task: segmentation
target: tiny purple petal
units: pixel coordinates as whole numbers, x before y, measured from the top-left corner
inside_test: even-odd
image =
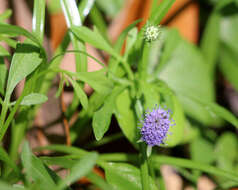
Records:
[[[160,107],[158,107],[156,106],[151,112],[147,111],[145,114],[145,117],[143,121],[141,121],[142,126],[140,129],[141,136],[143,136],[140,138],[150,146],[154,146],[156,145],[158,146],[166,143],[163,141],[167,140],[167,136],[171,133],[168,132],[170,127],[174,126],[175,125],[174,121],[171,117],[171,111],[169,110],[167,111]]]

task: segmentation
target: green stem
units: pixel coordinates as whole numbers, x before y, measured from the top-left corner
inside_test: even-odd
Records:
[[[8,108],[8,101],[5,97],[5,99],[2,105],[2,108],[0,120],[0,132],[1,134],[2,130],[5,120]]]
[[[118,58],[119,62],[120,60],[124,68],[128,75],[128,77],[132,82],[134,79],[134,75],[129,65],[130,64],[126,64],[128,63],[122,58],[118,56],[117,55],[117,60]]]
[[[144,143],[140,143],[140,169],[141,173],[142,187],[143,190],[149,190],[150,188],[149,177],[149,173],[148,162],[146,152],[146,144]]]
[[[139,64],[138,68],[139,72],[139,76],[141,80],[146,81],[147,75],[149,73],[147,73],[149,58],[150,51],[150,47],[151,47],[149,43],[145,42],[143,44],[143,51],[142,58]]]
[[[2,124],[1,122],[0,135],[0,141],[2,141],[2,139],[4,136],[11,122],[14,117],[15,114],[17,110],[20,105],[20,104],[23,99],[25,94],[24,91],[23,91],[21,95],[16,102],[16,103],[11,111],[10,115],[8,117],[5,123],[4,124],[4,120]],[[5,120],[5,115],[3,119]],[[8,105],[9,104],[5,105],[8,106]],[[4,101],[7,102],[9,101]],[[4,109],[4,106],[3,107]]]

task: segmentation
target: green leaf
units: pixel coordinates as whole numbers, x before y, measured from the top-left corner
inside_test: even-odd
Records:
[[[81,19],[84,20],[91,11],[91,9],[92,9],[95,2],[95,0],[89,0],[91,1],[86,0],[82,0],[80,3],[78,8]]]
[[[219,68],[225,77],[232,85],[236,90],[237,92],[238,90],[238,79],[237,75],[238,71],[238,65],[236,60],[238,59],[237,53],[233,52],[231,49],[224,45],[221,49],[220,54],[220,59]]]
[[[114,17],[118,14],[122,7],[124,2],[123,0],[113,0],[115,1],[107,0],[97,0],[96,3],[103,12],[110,17]]]
[[[237,129],[238,127],[238,118],[235,116],[229,111],[223,107],[215,103],[211,102],[207,102],[197,98],[193,97],[190,96],[190,100],[192,100],[202,105],[208,112],[212,117],[217,118],[217,116],[218,116],[229,122],[235,126]]]
[[[21,105],[23,105],[27,106],[41,104],[47,101],[48,99],[48,97],[42,94],[36,93],[31,93],[24,97],[21,103]],[[17,102],[12,102],[11,105],[15,104]]]
[[[104,72],[98,71],[94,71],[96,72],[82,72],[78,74],[78,79],[86,83],[87,83],[94,89],[98,92],[102,94],[106,94],[110,93],[113,86],[112,82],[106,77]]]
[[[211,76],[211,73],[209,69],[209,65],[206,63],[198,49],[193,45],[189,43],[184,40],[180,39],[174,46],[176,46],[174,50],[170,55],[167,63],[162,70],[158,75],[158,76],[166,82],[171,89],[174,90],[186,113],[191,117],[206,125],[214,124],[219,125],[220,121],[216,116],[216,118],[212,117],[204,107],[188,98],[183,95],[190,95],[198,98],[207,102],[214,102],[215,98],[214,93],[215,93],[214,86]]]
[[[179,32],[177,30],[173,29],[166,29],[161,33],[166,37],[161,37],[165,40],[164,43],[164,50],[159,61],[159,63],[156,68],[155,73],[155,75],[159,75],[158,74],[164,67],[168,62],[172,54],[178,45],[180,41],[180,39]],[[158,42],[159,44],[159,41]],[[153,54],[152,55],[153,57]]]
[[[235,52],[237,53],[238,51],[238,38],[237,34],[238,24],[238,14],[232,14],[231,16],[227,16],[222,18],[221,20],[220,29],[220,35],[221,41],[225,44]]]
[[[237,157],[237,150],[238,146],[237,137],[234,133],[229,132],[225,132],[227,133],[222,134],[217,141],[215,147],[215,154],[217,162],[217,164],[219,168],[231,171],[233,171],[235,165],[235,161]]]
[[[212,143],[205,139],[200,137],[201,138],[198,138],[193,141],[192,142],[190,146],[190,151],[192,160],[207,164],[211,164],[215,159],[214,151],[214,147]],[[207,156],[204,156],[205,155]]]
[[[12,15],[12,10],[11,9],[7,9],[4,13],[0,14],[0,22],[2,22],[7,19]]]
[[[24,187],[19,185],[19,187],[16,185],[11,185],[6,183],[2,181],[0,181],[0,189],[5,190],[28,190]]]
[[[124,56],[127,57],[132,49],[137,39],[137,37],[138,31],[136,27],[132,28],[128,33],[128,34],[126,42],[126,46]]]
[[[2,46],[0,44],[0,56],[4,56],[2,57],[6,56],[10,56],[9,52]]]
[[[220,20],[221,17],[219,13],[213,12],[209,18],[208,22],[205,29],[204,33],[202,37],[201,44],[201,50],[204,56],[204,57],[209,65],[209,67],[213,75],[214,72],[217,56],[218,51],[219,47],[219,38],[220,32],[219,34]]]
[[[44,157],[40,157],[40,158],[45,164],[50,165],[57,165],[68,169],[73,167],[73,165],[74,165],[78,162],[75,160],[73,160],[67,157],[62,156],[52,157],[42,156]]]
[[[97,29],[98,28],[94,27],[94,31],[91,30],[86,27],[82,26],[81,27],[77,27],[73,26],[71,29],[74,34],[81,40],[85,42],[87,42],[97,48],[105,51],[116,57],[118,57],[119,56],[108,43],[101,35]]]
[[[169,131],[172,134],[168,136],[168,141],[167,139],[166,144],[168,144],[168,146],[174,146],[182,142],[184,137],[184,131],[185,121],[185,117],[183,109],[179,101],[176,96],[172,95],[173,111],[172,119],[176,121],[175,122],[176,125],[170,128]]]
[[[238,44],[238,38],[236,34],[238,21],[238,15],[236,14],[232,14],[231,16],[227,16],[222,18],[220,28],[220,37],[222,42],[219,54],[219,58],[220,62],[219,66],[222,72],[228,81],[232,84],[234,88],[238,91],[238,82],[237,77],[238,69],[238,65],[236,61],[238,57],[237,55],[238,51],[238,47],[237,42]]]
[[[18,83],[31,73],[41,64],[42,60],[39,55],[39,48],[31,44],[27,44],[25,43],[23,44],[18,44],[11,63],[9,74],[7,84],[6,97],[10,99],[11,94],[14,89]]]
[[[7,77],[8,70],[7,69],[6,65],[4,64],[4,60],[0,58],[0,94],[4,95],[5,89],[5,85]]]
[[[79,99],[84,109],[87,109],[88,107],[88,100],[87,96],[80,86],[77,82],[71,79],[70,80],[70,81],[73,87],[75,92]]]
[[[132,143],[137,147],[138,146],[136,143],[139,139],[139,131],[138,129],[136,115],[133,109],[132,101],[128,90],[126,89],[117,97],[116,102],[116,108],[115,115],[121,129],[124,134],[129,140]]]
[[[49,150],[59,152],[70,154],[74,154],[83,156],[83,155],[87,154],[85,153],[87,152],[82,149],[71,146],[61,145],[57,144],[53,145],[55,144],[41,147],[37,147],[36,150],[38,151],[45,150]]]
[[[40,47],[41,51],[43,51],[44,55],[45,57],[46,55],[45,51],[40,42],[39,39],[32,34],[26,30],[20,27],[12,25],[6,24],[1,24],[0,22],[0,34],[15,35],[22,35],[28,38],[34,42]]]
[[[108,183],[107,184],[103,178],[92,172],[90,172],[87,176],[87,177],[91,182],[92,183],[99,187],[100,189],[107,190],[112,190],[112,188]]]
[[[173,4],[176,1],[174,0],[165,0],[161,2],[160,3],[157,7],[151,14],[151,15],[149,19],[149,21],[156,25],[160,24],[160,22],[164,16],[165,16],[169,9]]]
[[[71,184],[89,173],[92,169],[93,167],[96,163],[98,156],[98,154],[96,153],[88,153],[79,160],[71,169],[71,171],[69,175],[63,180],[58,184],[58,188],[61,189],[62,189],[68,185],[69,184]]]
[[[114,190],[123,190],[127,189],[132,190],[142,190],[141,179],[140,170],[134,166],[124,163],[105,163],[101,165],[104,168],[106,176],[106,179],[109,184],[111,184]],[[153,180],[150,177],[150,190],[157,190],[157,188]]]
[[[119,93],[123,92],[122,91],[125,87],[123,86],[121,87],[115,87],[111,93],[111,94],[106,97],[104,103],[104,104],[99,110],[94,113],[93,118],[93,124],[92,122],[94,134],[97,140],[100,140],[107,131],[109,128],[110,123],[112,114],[115,108],[115,100]]]
[[[56,187],[56,185],[43,164],[40,159],[39,159],[31,153],[30,147],[29,146],[27,142],[25,142],[23,148],[21,156],[21,159],[24,167],[26,171],[28,181],[29,180],[31,179],[40,185],[40,189],[55,189]]]

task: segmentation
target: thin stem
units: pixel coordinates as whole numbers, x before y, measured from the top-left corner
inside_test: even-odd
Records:
[[[4,116],[3,114],[3,117],[1,119],[3,118],[3,123],[1,123],[0,134],[0,141],[2,141],[2,139],[4,136],[11,122],[14,117],[15,114],[17,110],[20,105],[20,104],[24,97],[25,93],[24,90],[21,95],[16,102],[16,103],[11,111],[11,112],[7,119],[5,123],[4,122],[6,115]],[[9,101],[7,100],[5,101],[3,101],[7,103]],[[7,109],[8,105],[8,104],[5,105]],[[4,104],[3,107],[4,109]]]
[[[141,62],[140,60],[138,71],[139,69],[139,76],[141,80],[145,81],[147,78],[147,73],[149,58],[150,51],[150,47],[151,47],[149,43],[145,42],[143,44],[143,49],[142,53],[143,51]]]
[[[140,163],[141,161],[140,166],[141,175],[142,183],[142,189],[145,190],[149,190],[150,188],[149,177],[149,173],[148,162],[146,152],[146,144],[144,143],[140,143]]]
[[[126,73],[127,71],[128,77],[129,79],[133,81],[134,79],[134,75],[130,67],[123,58],[122,58],[118,56],[117,55],[117,59],[120,61],[121,61],[122,64],[125,69]]]
[[[0,120],[0,133],[1,133],[5,120],[8,108],[8,101],[5,97],[5,99],[2,105],[2,108]]]

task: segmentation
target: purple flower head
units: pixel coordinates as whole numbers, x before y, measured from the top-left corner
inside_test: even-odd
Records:
[[[158,146],[162,144],[165,144],[165,140],[166,140],[169,133],[169,128],[175,125],[174,121],[171,117],[171,111],[169,110],[164,110],[163,108],[159,107],[156,106],[151,112],[147,112],[143,121],[141,121],[142,127],[140,128],[141,132],[140,130],[141,136],[142,134],[141,140],[145,142],[150,146],[154,146],[156,145]]]

